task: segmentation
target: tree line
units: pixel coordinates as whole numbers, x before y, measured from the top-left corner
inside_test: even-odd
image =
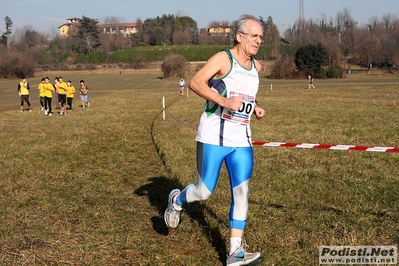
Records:
[[[370,65],[388,67],[396,66],[399,59],[399,21],[398,17],[389,13],[380,18],[374,17],[370,18],[368,23],[361,25],[352,18],[349,10],[345,9],[337,13],[336,18],[328,18],[323,15],[318,19],[298,20],[281,35],[270,16],[265,19],[259,15],[260,21],[264,28],[264,42],[261,47],[267,46],[268,55],[262,54],[262,60],[272,59],[278,62],[273,69],[272,77],[281,78],[290,78],[296,75],[306,75],[311,73],[317,77],[340,76],[343,70],[353,65]],[[15,76],[17,72],[26,72],[23,65],[38,65],[45,69],[61,69],[67,65],[76,65],[86,63],[90,61],[94,62],[93,57],[102,57],[101,62],[108,60],[116,53],[122,50],[127,50],[139,47],[152,47],[156,46],[167,47],[183,45],[189,47],[195,45],[222,45],[227,46],[231,45],[231,37],[224,35],[210,35],[206,29],[198,29],[196,21],[188,16],[163,15],[155,18],[149,18],[144,21],[137,20],[138,32],[127,36],[119,33],[113,34],[106,34],[99,31],[97,19],[82,16],[76,32],[64,39],[57,34],[51,37],[28,27],[12,32],[13,21],[8,16],[4,19],[6,27],[0,38],[0,76],[5,77]],[[232,24],[227,21],[211,21],[208,27]],[[113,23],[119,22],[117,18],[110,17],[106,20]],[[317,56],[316,60],[310,63],[306,58]],[[146,56],[139,56],[141,62],[147,61]]]
[[[368,22],[361,25],[352,17],[349,10],[346,8],[342,11],[337,13],[335,18],[328,18],[324,15],[317,19],[311,19],[304,21],[298,21],[290,28],[284,32],[284,37],[285,41],[298,47],[309,44],[315,44],[319,43],[328,51],[328,64],[331,66],[344,66],[348,68],[352,65],[360,65],[366,67],[371,64],[375,66],[384,67],[396,67],[399,61],[399,17],[390,13],[384,15],[379,18],[375,16],[371,17]]]

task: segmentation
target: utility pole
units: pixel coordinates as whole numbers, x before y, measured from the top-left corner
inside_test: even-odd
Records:
[[[299,24],[301,31],[304,27],[304,5],[303,0],[300,0],[299,11]]]

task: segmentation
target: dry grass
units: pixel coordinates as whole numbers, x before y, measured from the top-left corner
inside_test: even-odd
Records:
[[[178,94],[177,79],[161,80],[158,74],[84,74],[67,72],[62,74],[65,80],[71,79],[76,86],[82,77],[92,89],[90,96],[91,108],[76,108],[66,116],[45,117],[38,107],[38,97],[33,93],[34,112],[18,113],[17,81],[1,81],[0,145],[2,149],[0,164],[0,227],[0,265],[223,265],[228,241],[228,212],[230,198],[226,171],[222,170],[220,182],[214,194],[208,201],[185,206],[181,224],[175,231],[165,228],[162,216],[170,189],[184,186],[195,181],[195,131],[168,116],[164,122],[161,118],[161,98],[167,97],[168,111],[181,120],[196,126],[204,101],[190,92],[188,97],[173,97]],[[250,194],[250,210],[246,237],[251,250],[261,250],[265,255],[264,265],[318,265],[317,249],[318,245],[396,245],[398,241],[398,154],[254,147],[256,163]],[[397,132],[399,123],[397,85],[337,85],[319,84],[316,90],[307,90],[302,86],[277,86],[270,90],[270,81],[262,79],[262,85],[258,100],[267,112],[265,119],[253,122],[253,140],[389,146],[399,147]],[[371,78],[363,76],[362,80],[388,80],[388,77]],[[30,80],[31,85],[38,84],[39,77]]]

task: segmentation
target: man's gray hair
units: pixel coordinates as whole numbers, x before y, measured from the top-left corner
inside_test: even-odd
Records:
[[[245,15],[240,16],[237,20],[233,22],[231,30],[231,33],[234,45],[236,45],[239,43],[237,39],[237,33],[240,32],[244,33],[248,33],[247,25],[246,24],[247,20],[252,20],[256,21],[262,26],[260,22],[257,18],[253,16],[248,14],[243,14]]]

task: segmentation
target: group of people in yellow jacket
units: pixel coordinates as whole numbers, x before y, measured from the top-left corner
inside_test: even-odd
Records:
[[[70,80],[65,83],[62,77],[56,77],[53,84],[51,83],[49,77],[41,78],[41,82],[38,86],[41,108],[41,110],[44,110],[46,116],[52,116],[52,105],[53,93],[55,93],[56,99],[56,109],[60,109],[59,115],[66,115],[67,105],[69,106],[68,110],[72,111],[73,105],[73,100],[75,92],[75,88]],[[31,113],[31,106],[29,94],[30,87],[26,77],[23,77],[18,86],[18,92],[21,99],[21,112],[25,111],[24,110],[24,102],[26,102],[28,106],[28,109]],[[88,92],[88,88],[85,84],[83,79],[80,82],[79,92],[82,102],[82,107],[89,106],[88,98],[87,94]]]
[[[62,77],[56,77],[54,84],[51,84],[49,78],[48,77],[40,79],[42,80],[38,87],[41,107],[45,111],[45,115],[52,116],[52,96],[54,91],[57,97],[56,108],[60,110],[60,115],[66,115],[66,108],[69,104],[69,110],[72,110],[74,94],[75,94],[75,88],[72,84],[70,80],[64,82]]]

